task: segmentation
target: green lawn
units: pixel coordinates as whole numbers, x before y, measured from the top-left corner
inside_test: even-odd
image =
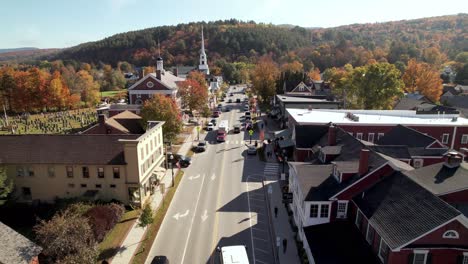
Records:
[[[141,264],[145,263],[146,259],[147,258],[154,240],[156,237],[163,220],[169,207],[176,190],[183,176],[184,172],[179,170],[176,176],[175,181],[175,187],[169,189],[164,199],[164,203],[159,207],[154,216],[154,220],[152,224],[148,228],[142,241],[137,249],[132,261],[133,264]]]
[[[122,217],[120,221],[115,226],[106,236],[103,241],[99,245],[99,256],[98,260],[100,261],[112,258],[118,251],[129,230],[130,230],[134,223],[139,217],[139,210],[133,210],[125,213]]]
[[[115,91],[105,91],[101,92],[101,97],[112,97],[117,95],[121,93],[122,93],[126,94],[127,90],[119,90]]]

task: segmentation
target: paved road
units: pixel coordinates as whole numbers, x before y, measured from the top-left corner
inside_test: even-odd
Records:
[[[244,244],[248,247],[248,252],[251,263],[274,263],[270,233],[269,217],[265,201],[265,192],[262,185],[262,178],[265,168],[265,163],[259,161],[257,156],[247,156],[246,152],[248,140],[248,134],[243,131],[238,134],[229,134],[225,143],[216,143],[216,130],[206,134],[206,139],[209,143],[206,152],[194,155],[191,166],[186,169],[184,177],[176,193],[156,239],[152,247],[147,263],[156,255],[164,255],[168,257],[171,263],[219,263],[219,257],[215,247]],[[230,127],[240,122],[240,118],[243,114],[243,104],[229,103],[233,110],[229,112],[223,112],[219,120],[229,120]],[[244,98],[239,87],[235,90],[231,88],[235,95],[231,97],[235,103],[236,98]]]

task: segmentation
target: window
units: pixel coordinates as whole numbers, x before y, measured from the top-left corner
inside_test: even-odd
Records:
[[[468,264],[468,255],[465,251],[463,258],[463,262],[461,263],[465,264]]]
[[[48,176],[51,177],[55,177],[55,168],[53,166],[49,166],[48,169]]]
[[[101,184],[96,184],[95,187],[99,189],[103,187],[102,186]]]
[[[150,81],[148,81],[146,85],[148,88],[152,88],[154,85],[154,83]]]
[[[448,144],[449,138],[449,134],[443,134],[442,137],[442,143],[444,144]]]
[[[72,178],[74,177],[73,172],[73,167],[71,166],[67,166],[66,168],[67,176],[68,178]]]
[[[335,163],[333,166],[333,172],[332,172],[334,177],[339,181],[340,181],[339,172],[337,169],[337,165]]]
[[[378,140],[384,136],[384,133],[378,133]]]
[[[362,216],[359,210],[358,210],[356,214],[356,221],[355,223],[359,230],[360,228],[361,230],[362,222]]]
[[[31,189],[28,187],[23,187],[22,190],[22,194],[23,196],[30,197],[31,195]]]
[[[413,263],[414,264],[425,264],[427,260],[427,256],[428,252],[427,250],[414,250]]]
[[[418,168],[424,167],[423,166],[423,159],[414,159],[413,163],[413,167],[417,169]]]
[[[389,248],[388,247],[382,238],[381,237],[379,249],[378,256],[382,261],[382,262],[386,263],[387,258],[388,256],[388,252]]]
[[[75,186],[75,184],[73,183],[69,183],[68,186],[70,188],[74,188]]]
[[[87,186],[87,184],[81,184],[81,188],[86,188]]]
[[[17,176],[22,177],[20,176],[24,176],[24,168],[19,166],[17,168]]]
[[[461,140],[461,144],[467,144],[468,142],[468,134],[463,134]]]
[[[337,218],[344,219],[346,218],[347,212],[347,208],[348,202],[346,201],[338,201],[337,206]]]
[[[319,205],[317,204],[312,204],[310,207],[310,217],[313,218],[314,218],[318,217],[318,213]]]
[[[141,151],[141,159],[144,159],[144,151],[142,147],[140,153]]]
[[[450,230],[446,231],[443,235],[443,238],[454,239],[458,239],[459,237],[459,233],[454,230]]]
[[[375,231],[372,226],[368,223],[367,231],[366,236],[366,241],[370,244],[372,245],[374,239]]]
[[[32,167],[29,167],[28,170],[28,175],[32,177],[33,175],[34,177],[35,173]]]
[[[150,154],[149,153],[148,144],[144,145],[146,146],[146,155]]]
[[[321,207],[320,214],[320,218],[328,218],[329,212],[329,205],[327,204],[322,204]]]
[[[116,185],[114,184],[110,184],[110,188],[116,188]]]
[[[113,170],[113,177],[116,178],[120,178],[120,169],[118,167],[114,167]]]
[[[102,167],[98,167],[98,172],[97,170],[98,174],[98,178],[104,178],[104,168]]]
[[[363,134],[364,133],[357,133],[356,136],[357,139],[362,140]]]
[[[373,143],[374,141],[374,133],[369,133],[368,136],[368,142],[369,142]]]
[[[136,94],[136,98],[141,98],[141,94]]]
[[[83,178],[89,178],[89,168],[87,167],[82,167],[82,172]]]

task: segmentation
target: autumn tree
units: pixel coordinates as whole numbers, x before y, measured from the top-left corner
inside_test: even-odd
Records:
[[[143,70],[143,76],[146,76],[148,74],[157,72],[156,71],[156,69],[152,66],[146,66],[148,67],[144,67]]]
[[[281,71],[284,72],[292,72],[294,73],[299,72],[303,72],[304,70],[303,64],[298,61],[294,61],[290,63],[286,63],[281,66]]]
[[[85,71],[82,70],[77,73],[78,77],[75,85],[80,92],[81,96],[81,100],[85,103],[86,106],[93,106],[97,104],[99,102],[100,98],[99,89],[99,85],[89,73]]]
[[[13,182],[9,179],[8,178],[5,167],[1,166],[0,167],[0,206],[4,204],[5,203],[8,196],[12,191],[13,189]]]
[[[205,78],[205,74],[201,72],[197,71],[192,71],[187,75],[187,79],[193,80],[199,83],[202,88],[208,89],[208,85]]]
[[[410,93],[418,92],[434,102],[438,102],[442,93],[443,87],[442,83],[443,81],[440,77],[440,73],[430,65],[426,63],[418,63],[415,59],[411,59],[408,63],[406,70],[402,78],[405,85],[405,90]]]
[[[270,58],[266,58],[266,57],[261,59],[255,67],[253,74],[252,80],[253,88],[254,93],[257,95],[261,103],[265,105],[269,104],[275,93],[276,83],[277,78],[279,73],[278,69],[275,63]]]
[[[55,215],[51,220],[47,221],[42,220],[39,224],[34,227],[37,239],[43,248],[42,252],[50,263],[87,263],[91,264],[96,262],[98,252],[97,249],[97,245],[91,228],[88,222],[87,218],[73,212],[66,210]]]
[[[178,84],[179,89],[179,93],[183,106],[187,108],[191,111],[196,110],[201,110],[203,106],[207,104],[208,97],[208,93],[207,88],[203,87],[199,82],[193,79],[188,79]]]
[[[321,80],[320,71],[318,68],[314,68],[313,70],[309,71],[308,76],[311,80],[313,80],[317,81]]]
[[[16,90],[15,73],[12,67],[3,67],[0,71],[0,97],[7,110],[12,110],[11,106],[12,102],[12,99],[14,95],[14,91]]]
[[[468,63],[467,63],[461,68],[462,69],[458,71],[456,75],[455,81],[457,84],[468,85]]]
[[[182,124],[181,119],[178,108],[175,102],[169,97],[162,95],[158,94],[149,100],[145,101],[145,102],[141,111],[142,121],[142,125],[146,127],[148,121],[164,121],[165,123],[163,126],[163,135],[166,141],[173,141],[180,132],[182,128]]]

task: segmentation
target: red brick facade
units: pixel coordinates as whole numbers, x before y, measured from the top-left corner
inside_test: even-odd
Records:
[[[468,190],[462,190],[460,191],[451,193],[439,196],[439,198],[440,198],[449,203],[463,203],[468,204]]]

